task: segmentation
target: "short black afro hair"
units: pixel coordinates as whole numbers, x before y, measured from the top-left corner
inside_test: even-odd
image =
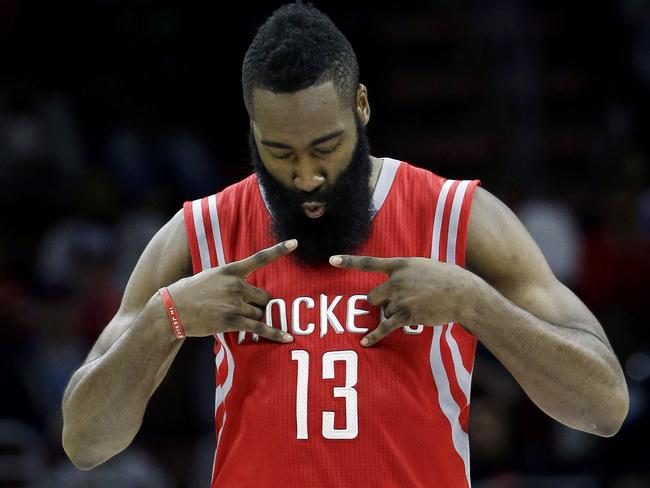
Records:
[[[311,5],[297,2],[279,7],[259,29],[245,55],[242,70],[242,84],[244,100],[249,116],[253,117],[252,96],[253,88],[262,88],[277,93],[292,93],[323,82],[332,81],[342,101],[354,107],[359,79],[359,68],[355,54],[348,40],[337,28],[329,17]]]

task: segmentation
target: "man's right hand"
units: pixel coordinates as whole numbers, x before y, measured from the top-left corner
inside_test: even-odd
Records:
[[[261,321],[264,315],[263,310],[271,299],[270,295],[264,290],[248,283],[245,278],[254,271],[293,251],[297,246],[297,241],[293,239],[277,244],[238,261],[223,266],[209,269],[190,277],[184,278],[167,287],[173,299],[187,336],[203,337],[226,331],[245,331],[279,342],[293,342],[293,337],[280,329],[271,327]]]

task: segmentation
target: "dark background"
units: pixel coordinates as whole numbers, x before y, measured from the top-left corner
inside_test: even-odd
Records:
[[[258,26],[280,4],[93,0],[81,3],[0,1],[0,393],[0,486],[208,486],[213,452],[214,369],[210,339],[187,341],[149,406],[143,426],[132,446],[107,464],[90,472],[77,472],[62,452],[60,400],[66,383],[116,309],[130,271],[149,238],[187,200],[215,192],[249,174],[246,114],[241,97],[240,74],[242,58]],[[648,156],[650,148],[650,1],[558,2],[502,0],[477,2],[451,0],[425,3],[315,2],[331,17],[355,47],[372,106],[369,134],[374,155],[398,158],[451,178],[475,178],[514,209],[540,244],[556,274],[580,296],[601,320],[626,372],[631,398],[630,416],[617,436],[605,440],[565,428],[541,414],[489,353],[480,348],[474,378],[470,432],[474,487],[560,486],[632,488],[650,486],[647,449],[650,342],[645,317],[650,271],[650,189]]]

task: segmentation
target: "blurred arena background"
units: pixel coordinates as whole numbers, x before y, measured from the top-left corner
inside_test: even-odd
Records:
[[[140,434],[128,450],[92,472],[77,472],[62,452],[60,399],[66,383],[116,309],[130,271],[149,238],[187,200],[218,190],[248,174],[246,114],[241,97],[240,71],[243,55],[258,26],[280,3],[135,1],[31,2],[0,0],[0,372],[0,486],[86,487],[207,487],[213,453],[214,370],[210,339],[187,341],[149,406]],[[602,439],[570,430],[550,420],[531,403],[507,373],[484,349],[480,350],[474,377],[471,424],[472,472],[475,487],[522,487],[633,488],[650,486],[648,463],[650,348],[647,313],[650,285],[650,0],[583,2],[441,0],[426,2],[316,2],[350,39],[360,61],[362,81],[368,86],[373,115],[368,129],[374,155],[397,157],[451,178],[481,178],[484,186],[514,208],[543,249],[556,274],[582,298],[601,320],[626,371],[632,401],[628,419],[616,438]]]

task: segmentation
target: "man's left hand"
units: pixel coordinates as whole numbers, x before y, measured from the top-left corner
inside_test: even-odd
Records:
[[[389,275],[389,279],[370,291],[367,296],[368,302],[376,306],[383,306],[386,319],[374,330],[362,338],[361,346],[372,346],[398,328],[412,324],[437,325],[449,322],[462,322],[464,312],[472,301],[473,294],[477,293],[476,276],[459,266],[420,257],[407,257],[385,258],[350,255],[339,255],[330,257],[330,262],[333,266],[371,272],[381,272]]]

